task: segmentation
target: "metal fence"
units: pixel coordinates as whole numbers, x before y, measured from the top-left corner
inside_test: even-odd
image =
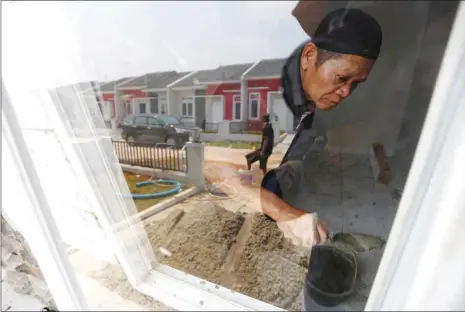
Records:
[[[131,145],[122,140],[113,140],[113,145],[117,156],[120,163],[128,165],[146,167],[165,170],[180,171],[185,172],[187,168],[187,163],[186,152],[184,148],[180,150],[168,147],[163,147],[139,143]]]

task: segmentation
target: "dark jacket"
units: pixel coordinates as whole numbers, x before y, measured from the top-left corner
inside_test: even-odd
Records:
[[[310,172],[318,166],[322,160],[326,137],[324,127],[315,127],[314,123],[315,117],[315,112],[313,103],[307,99],[302,87],[300,72],[300,56],[307,41],[294,51],[288,59],[285,64],[282,72],[281,83],[283,90],[283,97],[288,107],[299,121],[294,138],[285,154],[279,167],[271,170],[264,176],[261,186],[285,201],[290,205],[300,209],[300,207],[294,205],[296,196],[300,186],[304,185],[306,174]]]

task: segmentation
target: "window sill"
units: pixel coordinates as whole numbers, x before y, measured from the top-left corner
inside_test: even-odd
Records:
[[[285,311],[285,310],[226,288],[188,274],[165,265],[157,265],[157,269],[152,271],[148,277],[142,284],[137,287],[137,290],[179,311]]]

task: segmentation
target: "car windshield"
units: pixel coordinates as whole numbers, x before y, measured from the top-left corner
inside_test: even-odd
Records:
[[[177,119],[177,118],[170,116],[163,115],[161,116],[157,116],[158,120],[160,120],[163,124],[176,125],[181,124],[180,120]]]

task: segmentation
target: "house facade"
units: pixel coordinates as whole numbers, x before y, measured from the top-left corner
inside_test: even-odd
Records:
[[[205,124],[215,124],[224,120],[232,120],[232,109],[234,98],[241,94],[240,87],[240,76],[253,64],[238,64],[236,65],[220,66],[214,69],[197,71],[192,73],[183,80],[178,82],[171,87],[172,101],[172,106],[179,110],[174,113],[179,113],[183,119],[188,119],[201,126],[205,120]]]
[[[225,120],[242,125],[240,129],[259,130],[263,126],[262,116],[267,113],[271,114],[274,121],[279,121],[281,129],[292,132],[292,115],[284,103],[280,90],[280,75],[285,59],[270,59],[257,62],[222,66],[212,69],[189,72],[181,72],[171,71],[150,73],[137,77],[127,77],[106,83],[102,83],[90,90],[89,96],[97,92],[104,121],[114,120],[118,124],[127,114],[167,114],[181,118],[184,122],[201,126],[205,124],[216,124]]]
[[[247,82],[248,113],[249,123],[255,123],[261,125],[261,117],[266,113],[270,114],[272,121],[279,122],[281,130],[289,132],[293,130],[294,118],[291,112],[287,107],[282,96],[281,89],[281,83],[280,81],[282,68],[286,59],[282,58],[280,59],[274,59],[262,60],[247,72],[244,78]]]

